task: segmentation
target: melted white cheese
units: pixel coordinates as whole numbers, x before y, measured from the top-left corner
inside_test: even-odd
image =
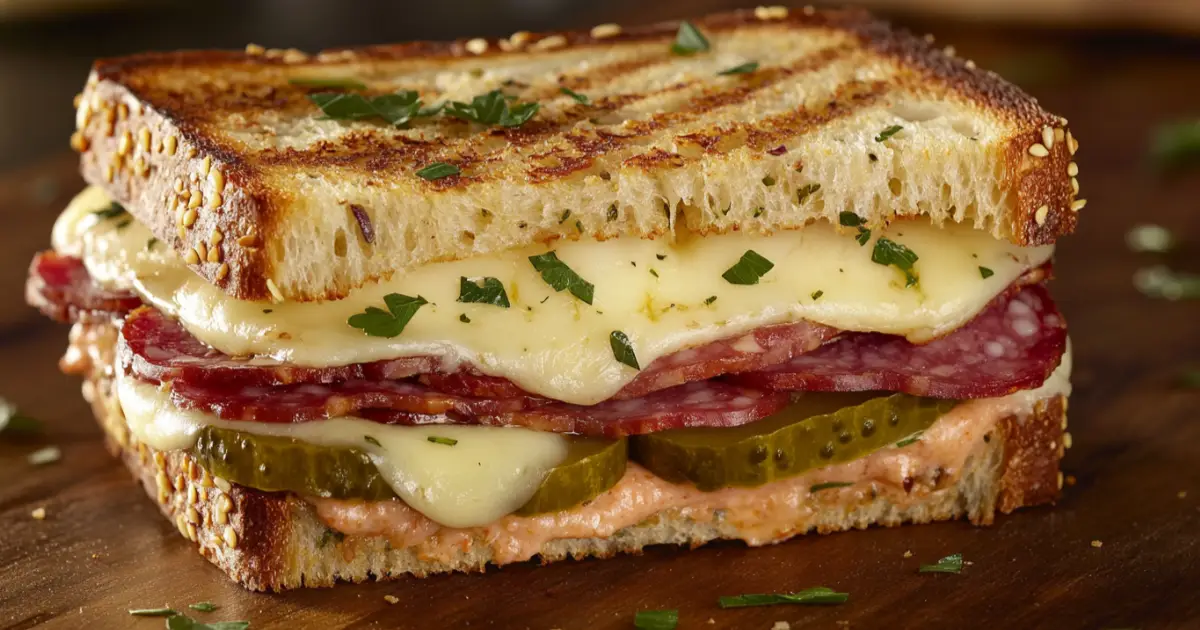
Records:
[[[109,203],[103,192],[90,188],[73,201],[55,226],[55,249],[81,255],[94,277],[108,284],[134,287],[148,302],[179,318],[196,337],[231,355],[266,355],[299,365],[338,365],[422,354],[441,356],[448,368],[468,362],[486,373],[510,379],[528,391],[577,404],[593,404],[610,397],[637,375],[635,370],[616,361],[609,341],[612,330],[626,333],[642,367],[663,355],[772,324],[808,320],[847,330],[884,332],[923,342],[962,325],[1025,270],[1046,262],[1053,254],[1053,246],[1023,248],[958,223],[936,227],[923,220],[898,221],[882,233],[918,254],[919,286],[906,288],[900,271],[871,261],[873,241],[861,247],[851,231],[823,223],[768,236],[732,234],[685,238],[673,242],[632,239],[559,243],[552,248],[560,259],[595,287],[593,306],[548,286],[527,259],[547,250],[540,247],[420,267],[356,290],[343,300],[318,303],[264,303],[232,299],[191,271],[162,243],[147,249],[151,234],[141,225],[98,220],[91,212]],[[396,338],[369,337],[345,321],[370,306],[384,307],[383,296],[392,292],[429,299]],[[504,285],[513,307],[457,303],[460,278],[497,277]],[[775,264],[756,286],[732,285],[721,276],[751,248]],[[980,266],[993,271],[983,279]]]
[[[470,527],[486,524],[515,511],[532,497],[550,470],[566,458],[568,438],[559,434],[515,428],[441,425],[413,426],[391,426],[351,417],[292,424],[223,421],[208,413],[177,408],[171,401],[167,390],[123,376],[117,380],[116,391],[130,431],[140,441],[158,450],[191,449],[200,430],[209,425],[257,434],[288,437],[319,446],[354,447],[366,452],[382,475],[402,501],[438,523],[451,527]],[[453,446],[429,441],[430,436],[458,440]]]

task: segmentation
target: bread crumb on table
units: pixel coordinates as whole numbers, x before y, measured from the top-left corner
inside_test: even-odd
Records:
[[[776,621],[772,627],[772,630],[790,630],[790,624],[785,621]]]
[[[1095,540],[1091,541],[1091,546],[1095,548],[1100,548],[1104,545],[1102,541],[1097,539],[1098,540]]]
[[[385,601],[390,604],[395,604],[399,602],[399,598],[391,594],[383,596]]]
[[[44,520],[46,517],[46,509],[43,507],[38,507],[31,512],[31,517],[36,520]]]
[[[903,555],[904,558],[910,558],[914,555],[913,554],[910,550],[906,550]]]

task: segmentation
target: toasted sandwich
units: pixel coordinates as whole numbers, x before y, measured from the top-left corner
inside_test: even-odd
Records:
[[[995,75],[860,12],[769,7],[635,29],[608,24],[582,31],[334,50],[311,55],[293,49],[156,53],[98,61],[77,100],[75,146],[88,187],[68,205],[30,270],[27,299],[50,317],[73,323],[62,370],[77,375],[113,450],[198,552],[248,589],[271,590],[630,552],[655,544],[699,545],[722,538],[763,546],[802,534],[960,518],[987,525],[997,513],[1055,501],[1061,491],[1070,359],[1065,322],[1046,289],[1056,238],[1074,230],[1080,209],[1074,139],[1066,121]]]

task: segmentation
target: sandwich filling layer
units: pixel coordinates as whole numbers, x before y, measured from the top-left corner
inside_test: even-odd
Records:
[[[806,322],[846,331],[879,332],[923,343],[962,326],[1023,274],[1049,261],[1054,247],[1019,247],[966,225],[902,221],[872,235],[824,223],[761,237],[734,233],[678,241],[630,239],[574,242],[420,267],[353,292],[346,299],[320,303],[264,303],[233,300],[192,272],[181,259],[137,222],[105,212],[112,202],[99,188],[89,188],[72,202],[54,228],[54,246],[58,252],[81,257],[91,276],[108,288],[132,289],[148,303],[176,318],[198,339],[228,355],[266,357],[294,366],[337,366],[414,356],[436,357],[444,373],[466,365],[486,375],[507,379],[525,391],[573,404],[590,405],[611,398],[638,376],[638,368],[675,353],[773,325]],[[385,297],[394,294],[424,300],[398,336],[369,335],[347,321],[370,308],[385,309]],[[883,237],[918,255],[908,274],[876,255]],[[633,357],[618,358],[613,336],[621,332]],[[470,302],[468,282],[478,290],[491,289],[487,302]],[[505,306],[500,304],[495,282],[503,288]],[[542,270],[530,260],[541,257]]]

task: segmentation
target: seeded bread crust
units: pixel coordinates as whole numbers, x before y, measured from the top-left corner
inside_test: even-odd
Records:
[[[711,15],[695,21],[711,40],[713,51],[682,58],[669,53],[678,22],[628,29],[606,24],[586,32],[518,33],[507,39],[420,42],[308,54],[248,47],[246,52],[200,51],[146,54],[97,62],[78,103],[75,145],[86,180],[104,187],[207,280],[242,299],[336,299],[362,284],[419,264],[481,255],[558,239],[671,236],[680,231],[770,233],[855,211],[875,226],[900,216],[924,215],[935,221],[967,221],[1019,244],[1045,244],[1074,229],[1081,206],[1072,158],[1077,146],[1064,119],[1048,113],[1021,90],[916,36],[893,30],[864,12],[772,9]],[[289,84],[291,78],[352,77],[368,84],[367,96],[414,88],[429,103],[469,98],[505,86],[522,100],[541,103],[537,116],[517,129],[485,128],[441,116],[417,119],[405,130],[374,123],[324,120],[306,96],[322,89]],[[414,172],[438,160],[458,165],[463,173],[428,182]],[[751,60],[760,64],[756,72],[728,77],[718,72]],[[563,86],[589,97],[585,105],[560,92]],[[904,129],[884,142],[875,138],[893,124]]]
[[[294,588],[331,586],[340,581],[356,582],[458,571],[482,571],[493,562],[491,549],[484,540],[476,540],[450,562],[419,557],[411,550],[393,548],[384,537],[346,537],[336,541],[327,535],[327,528],[307,501],[286,493],[265,493],[213,477],[184,452],[158,452],[131,437],[107,377],[96,373],[85,381],[84,390],[104,431],[110,451],[124,462],[149,496],[185,538],[197,545],[199,553],[244,587],[259,591],[280,591]],[[902,506],[888,500],[885,493],[874,499],[863,496],[856,504],[824,503],[817,494],[811,516],[791,525],[795,535],[966,518],[979,525],[990,524],[997,513],[1057,501],[1063,484],[1058,465],[1064,451],[1067,400],[1061,395],[1038,402],[1031,417],[1004,417],[989,436],[985,449],[952,484],[915,483],[909,494],[918,498]],[[542,562],[640,552],[646,546],[661,544],[685,545],[694,548],[716,539],[739,539],[737,527],[720,519],[704,522],[684,517],[670,509],[606,538],[552,540],[538,554]]]

